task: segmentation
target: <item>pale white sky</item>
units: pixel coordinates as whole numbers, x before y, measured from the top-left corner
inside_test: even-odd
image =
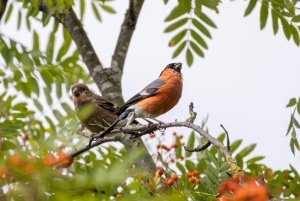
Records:
[[[200,123],[205,116],[209,114],[208,126],[211,134],[217,137],[222,131],[219,125],[223,124],[230,133],[231,141],[238,139],[244,139],[244,146],[253,143],[258,144],[253,155],[266,155],[265,163],[274,168],[287,168],[290,162],[299,169],[300,162],[298,154],[295,158],[290,151],[289,142],[290,137],[285,137],[291,111],[285,107],[291,97],[299,97],[300,76],[300,62],[299,57],[300,49],[284,38],[281,30],[277,36],[273,36],[270,20],[265,31],[259,31],[259,3],[254,13],[244,19],[243,14],[248,2],[242,1],[234,1],[221,4],[218,15],[212,12],[210,14],[219,28],[211,31],[213,37],[211,41],[207,40],[209,47],[204,59],[195,59],[194,65],[189,69],[186,64],[184,55],[174,60],[183,62],[184,88],[182,99],[174,109],[159,118],[165,121],[171,121],[175,119],[184,120],[188,115],[187,107],[192,100],[195,105],[195,110],[199,113],[197,122]],[[163,21],[173,6],[174,1],[165,7],[161,1],[154,0],[145,2],[130,48],[126,62],[123,80],[123,93],[126,100],[133,95],[158,76],[160,72],[168,63],[173,62],[171,58],[173,50],[168,47],[168,41],[174,34],[164,34],[163,31],[167,24]],[[84,23],[87,32],[104,66],[109,66],[122,20],[128,3],[127,1],[117,1],[112,4],[119,14],[112,15],[102,12],[103,24],[96,21],[91,10],[85,17]],[[16,24],[4,26],[2,32],[27,44],[31,44],[30,34],[15,31]],[[44,45],[48,38],[44,37],[43,41]],[[188,130],[180,130],[187,134]],[[45,33],[41,29],[40,33]]]

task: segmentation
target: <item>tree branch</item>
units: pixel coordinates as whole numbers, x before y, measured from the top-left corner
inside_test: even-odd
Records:
[[[0,0],[0,22],[6,9],[7,3],[8,0]]]
[[[123,73],[124,64],[128,50],[129,46],[131,40],[137,23],[138,17],[144,2],[144,0],[130,0],[129,3],[129,8],[126,13],[125,16],[123,23],[122,23],[120,32],[118,38],[114,53],[112,57],[111,66],[112,70],[118,74],[118,80],[119,80],[118,84],[121,85],[120,81]],[[113,98],[114,97],[116,92],[112,91],[108,88],[105,90],[107,90],[106,94],[110,94]]]
[[[133,138],[141,137],[142,136],[151,133],[158,130],[165,129],[173,127],[184,127],[192,129],[203,137],[208,140],[208,144],[212,143],[211,144],[218,148],[225,156],[227,161],[231,168],[230,172],[237,172],[241,169],[237,166],[236,162],[231,155],[230,151],[226,148],[222,142],[213,137],[199,126],[192,123],[188,121],[183,121],[185,122],[173,122],[169,123],[145,125],[129,126],[122,128],[122,132],[132,135]],[[84,150],[79,152],[81,153],[87,151],[91,148],[100,144],[102,144],[102,140],[104,140],[107,138],[102,138],[104,139],[100,139],[91,145],[91,147],[87,147],[83,149]],[[184,148],[188,151],[192,150],[191,148],[187,147]],[[72,153],[71,156],[73,155]]]

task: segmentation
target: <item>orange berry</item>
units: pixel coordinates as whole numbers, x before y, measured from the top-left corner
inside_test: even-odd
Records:
[[[187,175],[189,178],[193,177],[193,173],[187,173]]]
[[[180,159],[183,160],[184,160],[184,156],[181,156]]]
[[[120,199],[124,196],[122,194],[118,194],[115,196],[117,199]]]
[[[168,180],[167,179],[166,185],[169,186],[173,185],[174,184],[174,180],[172,178]]]
[[[55,165],[57,162],[57,160],[53,154],[50,154],[46,156],[45,157],[43,161],[44,166],[48,166],[47,167]]]
[[[31,163],[27,163],[24,168],[25,172],[29,174],[32,174],[34,172],[34,168],[32,164]]]
[[[161,167],[158,171],[158,172],[160,176],[164,174],[164,169],[162,168]]]
[[[196,184],[201,184],[201,179],[196,179],[196,183],[195,181]]]
[[[70,166],[73,162],[73,157],[72,157],[68,155],[67,155],[61,151],[58,152],[58,156],[57,165],[58,165],[63,168],[66,168]]]
[[[157,149],[161,148],[161,144],[157,144]]]
[[[10,157],[10,161],[11,165],[17,167],[21,166],[23,161],[20,155],[16,154],[15,154],[11,156]]]
[[[0,177],[5,178],[9,175],[7,174],[9,174],[7,169],[3,167],[1,168],[0,169]]]
[[[193,172],[193,176],[198,176],[200,174],[198,170],[194,170]]]
[[[171,179],[175,180],[173,181],[178,181],[179,178],[178,175],[174,174],[176,175],[173,175]]]
[[[170,149],[168,146],[164,145],[162,145],[162,149],[166,150],[167,152],[171,150]]]
[[[170,148],[174,148],[174,149],[178,148],[178,144],[174,144],[170,146],[172,147]]]
[[[197,179],[194,177],[190,177],[189,181],[193,183],[195,183]]]

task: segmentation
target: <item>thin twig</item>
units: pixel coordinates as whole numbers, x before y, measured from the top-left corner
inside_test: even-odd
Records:
[[[186,146],[184,146],[184,149],[189,152],[198,152],[206,150],[211,144],[210,140],[209,142],[208,140],[204,145],[196,147],[197,148],[193,148]]]
[[[222,124],[220,125],[221,127],[224,131],[226,135],[227,141],[227,148],[230,152],[230,142],[229,135],[227,131],[223,125]]]

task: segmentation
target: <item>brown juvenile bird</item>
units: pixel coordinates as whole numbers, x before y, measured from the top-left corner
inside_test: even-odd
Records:
[[[86,85],[81,83],[77,83],[72,86],[71,89],[73,97],[76,113],[82,125],[92,132],[94,133],[98,133],[105,130],[105,127],[107,127],[113,123],[116,119],[118,117],[112,113],[118,108],[114,104],[105,98],[101,96],[97,95],[90,91]]]

